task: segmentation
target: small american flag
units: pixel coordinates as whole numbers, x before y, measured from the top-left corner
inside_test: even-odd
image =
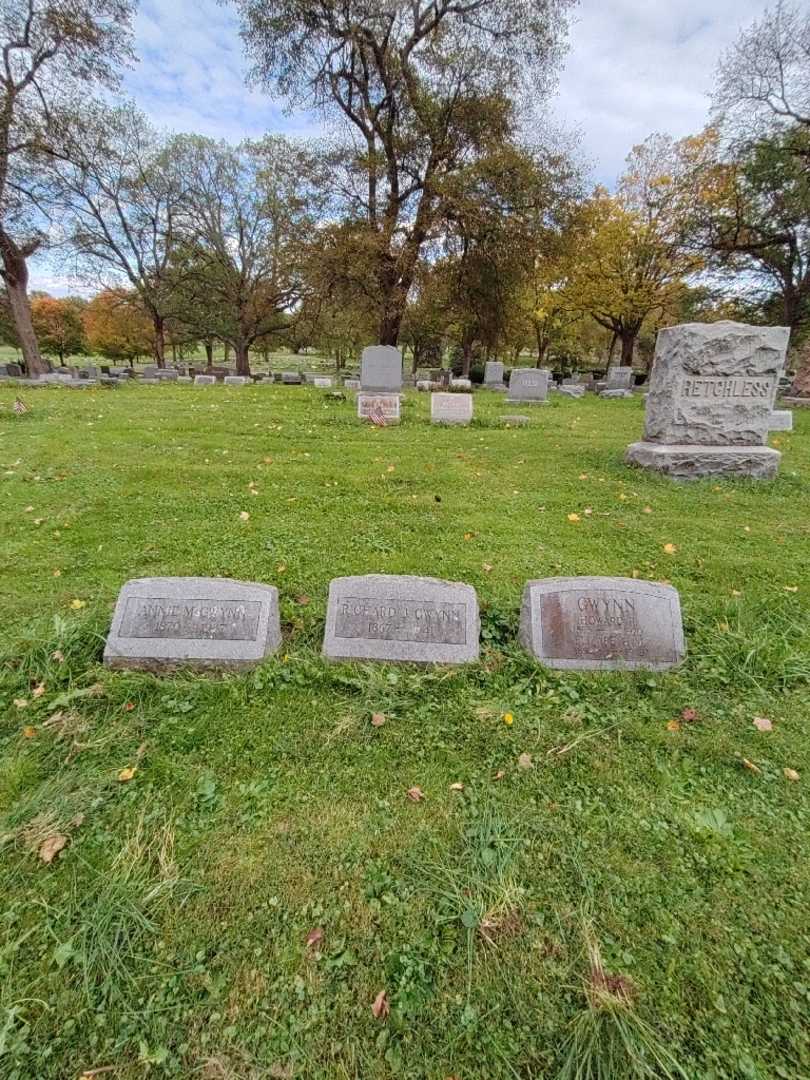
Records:
[[[376,402],[370,409],[368,414],[368,418],[376,427],[386,427],[386,418],[382,406]]]
[[[29,411],[25,403],[18,397],[16,397],[14,402],[13,409],[14,413],[19,416],[24,414]]]

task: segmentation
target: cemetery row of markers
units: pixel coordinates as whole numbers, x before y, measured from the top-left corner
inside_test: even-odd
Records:
[[[659,333],[646,410],[645,438],[628,449],[627,462],[682,478],[711,475],[775,476],[781,455],[765,443],[779,416],[773,409],[786,351],[788,330],[724,322],[674,327]],[[105,650],[105,662],[112,667],[156,670],[183,667],[238,669],[253,666],[279,649],[281,641],[278,590],[269,585],[203,578],[150,578],[128,581],[119,596]],[[579,670],[667,670],[684,660],[685,648],[678,592],[663,583],[596,576],[528,581],[523,596],[518,640],[531,655],[549,667]],[[334,579],[330,586],[323,646],[324,657],[337,661],[392,661],[445,664],[473,663],[480,657],[480,627],[477,594],[471,585],[415,576],[367,575]],[[389,398],[398,405],[397,379],[401,381],[401,357],[395,348],[375,347],[364,352],[362,380],[371,392],[358,394],[360,415],[384,417]],[[457,400],[471,395],[433,394],[450,419],[458,418]],[[524,372],[529,394],[544,382],[545,372]]]

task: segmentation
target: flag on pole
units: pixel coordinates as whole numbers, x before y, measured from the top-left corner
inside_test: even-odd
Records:
[[[386,418],[382,407],[378,402],[374,402],[371,407],[368,414],[368,418],[376,427],[386,427]]]

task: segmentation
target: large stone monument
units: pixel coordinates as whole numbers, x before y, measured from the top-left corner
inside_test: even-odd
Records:
[[[363,391],[381,391],[387,393],[399,393],[402,388],[402,356],[399,350],[392,346],[372,346],[364,349],[361,358],[361,386]]]
[[[125,584],[119,595],[104,653],[104,665],[115,668],[131,668],[156,671],[181,668],[237,670],[254,667],[279,647],[281,640],[277,589],[272,586],[215,578],[136,578]]]
[[[429,578],[401,575],[368,575],[333,579],[330,585],[323,653],[330,660],[372,660],[446,664],[458,664],[477,661],[479,654],[480,621],[476,591],[471,585]]]
[[[691,323],[659,331],[647,398],[644,440],[628,447],[626,462],[681,478],[721,475],[740,475],[769,479],[777,474],[781,454],[766,445],[769,429],[779,421],[773,419],[774,400],[785,362],[789,331],[787,327],[761,327],[726,321],[710,324]]]
[[[522,645],[547,667],[577,670],[665,670],[679,664],[686,654],[678,593],[672,586],[634,579],[601,577],[544,578],[528,582],[523,595],[519,636]]]
[[[514,368],[511,373],[509,382],[507,402],[518,404],[549,404],[547,399],[550,376],[550,372],[546,369]]]

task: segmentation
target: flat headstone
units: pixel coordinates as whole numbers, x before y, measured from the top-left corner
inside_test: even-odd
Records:
[[[520,625],[520,642],[531,654],[548,667],[575,670],[665,670],[678,665],[686,653],[678,591],[671,586],[628,578],[592,577],[569,577],[529,581],[524,589]]]
[[[468,425],[473,419],[473,399],[472,394],[458,393],[431,393],[431,422],[435,424],[453,424]]]
[[[361,383],[360,379],[348,377],[349,378],[344,378],[343,383],[344,388],[351,390],[361,390]]]
[[[633,391],[629,390],[614,388],[608,388],[600,392],[599,396],[605,399],[616,399],[633,398]]]
[[[530,423],[530,419],[527,415],[513,414],[505,414],[500,417],[502,422],[510,426],[524,426]]]
[[[450,387],[460,390],[471,390],[472,386],[472,381],[468,378],[452,378],[450,381]]]
[[[279,648],[281,639],[277,588],[272,586],[215,578],[158,578],[133,579],[125,584],[119,595],[104,653],[104,664],[110,667],[156,670],[186,667],[196,669],[216,668],[239,669],[254,667]]]
[[[359,419],[371,420],[373,416],[380,416],[388,423],[398,423],[400,419],[400,407],[401,399],[398,393],[388,394],[359,392],[357,396],[357,415]]]
[[[144,377],[139,381],[144,385],[161,385],[162,381],[161,379],[154,377]]]
[[[325,377],[317,376],[313,378],[313,383],[316,388],[329,389],[333,387],[333,379],[330,377]]]
[[[302,383],[302,378],[300,372],[281,372],[281,383],[288,385],[296,385]]]
[[[769,478],[777,473],[781,454],[766,446],[777,390],[785,362],[789,331],[786,327],[763,327],[725,321],[710,324],[692,323],[659,330],[646,405],[644,440],[628,447],[626,462],[681,477],[725,474]],[[683,450],[692,446],[692,454]]]
[[[788,409],[786,410],[774,410],[771,415],[769,426],[770,431],[793,431],[793,413]]]
[[[545,369],[516,368],[511,371],[507,400],[512,403],[531,404],[547,403],[547,398],[550,375],[549,371]]]
[[[427,392],[432,390],[435,384],[430,380],[423,380],[421,379],[416,381],[416,387],[417,391],[422,392]]]
[[[559,387],[559,391],[562,395],[570,398],[579,399],[585,397],[586,389],[584,385],[576,384],[564,384]]]
[[[194,385],[200,386],[205,385],[214,385],[216,382],[216,377],[212,375],[194,375]]]
[[[248,381],[246,376],[229,375],[224,377],[223,381],[224,385],[241,387],[246,385]]]
[[[473,586],[424,577],[389,575],[369,575],[334,579],[330,585],[323,655],[331,660],[371,660],[445,664],[459,664],[477,661],[479,654],[480,623],[477,597]]]
[[[194,380],[191,376],[186,376],[182,375],[178,377],[177,382],[185,384],[193,384]]]
[[[379,345],[365,348],[362,353],[361,360],[361,372],[360,376],[361,386],[364,391],[381,391],[398,392],[402,386],[402,355],[396,347]]]

